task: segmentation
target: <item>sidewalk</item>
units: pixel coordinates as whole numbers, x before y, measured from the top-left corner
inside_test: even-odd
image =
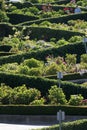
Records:
[[[10,124],[0,123],[0,130],[30,130],[38,128],[49,127],[48,125],[22,125]]]

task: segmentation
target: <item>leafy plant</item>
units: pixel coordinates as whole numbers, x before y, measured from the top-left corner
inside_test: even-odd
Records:
[[[80,94],[78,95],[71,95],[70,99],[68,103],[70,105],[75,105],[73,106],[80,105],[81,101],[83,100],[83,96]]]
[[[66,104],[67,102],[65,98],[65,94],[63,93],[62,88],[59,88],[55,85],[50,88],[52,89],[49,89],[49,92],[48,96],[51,104]]]

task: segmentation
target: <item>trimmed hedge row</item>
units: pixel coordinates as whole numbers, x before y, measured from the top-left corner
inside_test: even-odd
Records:
[[[42,78],[43,77],[28,76],[23,75],[13,74],[4,73],[0,72],[0,83],[6,83],[4,84],[8,85],[13,88],[21,85],[26,84],[27,87],[39,89],[37,90],[41,91],[43,97],[44,96],[48,93],[48,90],[52,87],[50,86],[57,85],[58,85],[58,81],[57,80]],[[67,99],[71,98],[70,97],[70,95],[77,94],[81,94],[85,97],[83,98],[87,98],[87,88],[85,87],[80,86],[82,85],[72,83],[70,82],[62,81],[61,83],[61,87],[63,90],[65,94]]]
[[[30,39],[39,39],[37,40],[42,39],[43,39],[47,41],[50,41],[51,38],[56,38],[56,40],[58,40],[62,38],[65,38],[67,40],[71,37],[77,35],[84,36],[84,33],[77,32],[64,30],[53,29],[44,27],[27,27],[25,31],[24,32],[25,35],[27,35],[29,31],[31,32],[29,36],[30,36]]]
[[[62,130],[87,130],[87,119],[81,119],[83,120],[72,121],[74,122],[63,123],[61,127],[62,127]],[[55,126],[50,126],[52,127],[37,129],[40,130],[59,130],[59,125],[53,125]]]
[[[73,106],[55,106],[57,105],[53,106],[45,106],[47,105],[41,106],[36,106],[22,105],[0,105],[0,114],[15,115],[56,115],[57,113],[60,109],[65,112],[66,115],[79,115],[82,116],[80,115],[85,116],[87,115],[87,107],[83,107],[81,106],[77,107]]]
[[[65,80],[71,80],[82,79],[86,79],[87,77],[87,73],[85,73],[82,75],[79,74],[81,73],[71,73],[69,74],[63,75],[63,80],[62,78],[63,82]],[[50,76],[45,76],[45,78],[54,79],[56,79],[57,75],[48,75]]]
[[[54,4],[59,4],[57,5],[66,4],[69,2],[70,2],[70,0],[64,1],[66,0],[58,0],[60,1],[48,2],[53,5]],[[39,3],[34,3],[36,4],[32,4],[35,5],[39,5]]]
[[[65,7],[64,3],[63,5],[58,5],[60,4],[56,5],[52,5],[52,9],[55,11],[63,10]],[[42,8],[42,4],[37,4],[36,7],[41,10]],[[80,7],[82,11],[87,11],[87,9],[84,7]],[[75,7],[68,6],[68,8],[72,8],[74,12]]]
[[[17,54],[13,55],[4,57],[0,57],[0,65],[7,63],[17,62],[20,63],[24,57],[24,59],[27,59],[32,58],[32,57],[37,59],[40,60],[46,60],[46,58],[50,53],[50,55],[54,55],[54,57],[61,56],[65,57],[65,56],[67,53],[72,54],[77,54],[77,62],[80,62],[80,56],[85,53],[85,48],[83,44],[84,43],[74,43],[76,44],[72,43],[74,44],[70,44],[60,47],[59,49],[58,47],[56,48],[47,49],[43,50],[34,51],[26,53],[19,54],[15,55]]]
[[[38,20],[36,20],[28,22],[21,23],[18,25],[30,25],[34,23],[39,24],[44,21],[48,21],[52,23],[67,23],[68,21],[73,19],[74,20],[80,19],[83,20],[87,21],[87,12],[83,13],[75,14],[60,16],[62,17],[57,17],[53,18],[55,17],[51,18],[46,18]]]
[[[7,36],[11,34],[11,35],[15,32],[12,30],[13,26],[8,23],[0,23],[0,30],[1,34],[0,32],[0,38]]]
[[[16,53],[10,52],[0,52],[0,56],[2,57],[3,56],[7,56],[15,54]]]
[[[12,24],[17,24],[27,21],[37,20],[38,18],[38,16],[31,16],[20,14],[8,13],[7,16],[8,16],[10,20],[8,21]]]
[[[26,8],[24,7],[28,8],[33,6],[34,5],[30,2],[21,3],[19,2],[8,2],[10,3],[14,6],[15,6],[19,9]]]
[[[7,45],[0,45],[0,51],[9,52],[12,47],[13,46]]]

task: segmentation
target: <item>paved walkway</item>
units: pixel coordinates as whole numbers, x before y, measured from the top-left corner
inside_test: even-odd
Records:
[[[0,130],[30,130],[38,128],[48,127],[48,125],[22,125],[10,124],[0,123]]]

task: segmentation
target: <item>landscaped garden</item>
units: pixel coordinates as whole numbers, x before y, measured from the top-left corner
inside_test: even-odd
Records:
[[[31,114],[40,115],[51,115],[51,114],[55,115],[58,110],[60,109],[65,111],[67,115],[87,115],[87,106],[86,108],[87,102],[87,43],[86,45],[87,39],[86,39],[85,43],[83,39],[87,37],[87,0],[80,1],[82,0],[71,1],[71,0],[64,1],[66,0],[48,0],[50,1],[44,0],[30,0],[18,2],[13,2],[1,0],[0,3],[0,64],[0,110],[1,108],[0,114],[18,114],[33,115]],[[81,124],[81,130],[86,122],[86,120],[80,121],[69,124],[70,130],[74,130],[79,128],[76,124]],[[57,72],[62,72],[63,76],[61,83],[61,89],[59,86],[57,76]],[[77,4],[80,8],[78,13],[75,12]],[[64,130],[67,129],[67,123],[63,125]],[[56,130],[59,126],[54,126],[52,129]],[[73,129],[73,124],[77,126]],[[19,107],[21,110],[19,113]],[[37,111],[35,112],[35,108]]]

